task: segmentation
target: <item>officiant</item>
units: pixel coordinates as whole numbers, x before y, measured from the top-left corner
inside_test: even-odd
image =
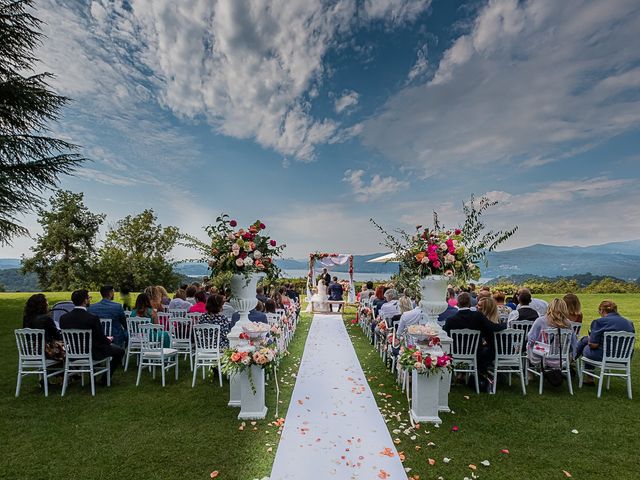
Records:
[[[328,286],[331,282],[331,277],[329,273],[328,272],[327,268],[323,268],[322,273],[319,278],[323,280],[325,285]]]

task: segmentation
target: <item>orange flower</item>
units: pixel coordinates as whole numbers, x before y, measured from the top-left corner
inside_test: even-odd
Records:
[[[422,262],[426,254],[423,252],[419,252],[415,257],[418,262]]]

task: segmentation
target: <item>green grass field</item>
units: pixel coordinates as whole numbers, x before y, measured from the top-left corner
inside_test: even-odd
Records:
[[[246,480],[269,475],[278,440],[277,428],[267,425],[272,421],[276,402],[273,386],[268,387],[269,418],[240,430],[236,410],[227,408],[228,386],[220,389],[216,383],[200,381],[192,390],[188,363],[182,361],[180,382],[168,381],[165,388],[145,374],[140,387],[135,387],[135,372],[117,372],[112,388],[98,387],[97,396],[92,398],[88,387],[74,385],[63,399],[57,387],[46,399],[33,379],[25,380],[20,398],[14,398],[17,357],[13,330],[21,326],[22,307],[29,294],[0,294],[0,345],[5,360],[0,366],[0,433],[3,454],[0,463],[0,478],[21,479],[73,478],[78,479],[206,479],[213,470],[220,471],[219,479]],[[380,407],[400,450],[406,455],[405,466],[421,478],[471,478],[470,464],[477,465],[476,476],[487,479],[533,478],[538,479],[564,478],[563,469],[576,478],[637,478],[637,436],[640,414],[637,400],[628,401],[622,382],[616,380],[599,401],[593,387],[578,389],[575,381],[576,396],[570,397],[565,386],[557,390],[547,387],[541,397],[533,384],[524,398],[515,381],[513,387],[499,383],[497,395],[477,394],[463,386],[453,387],[449,401],[454,413],[444,414],[441,428],[424,425],[416,431],[405,431],[409,426],[407,401],[357,325],[352,325],[353,310],[346,311],[345,322]],[[281,400],[279,416],[285,416],[310,322],[305,315],[281,369]],[[635,320],[640,328],[640,299],[631,295],[609,295],[618,305],[622,314]],[[594,318],[601,295],[581,295],[586,322]],[[68,293],[47,294],[51,303],[70,297]],[[634,359],[634,373],[638,371],[638,355]],[[636,380],[633,397],[640,395]],[[490,461],[490,467],[481,466],[483,459]],[[444,456],[452,459],[447,465],[443,461]],[[457,424],[459,432],[450,431]]]

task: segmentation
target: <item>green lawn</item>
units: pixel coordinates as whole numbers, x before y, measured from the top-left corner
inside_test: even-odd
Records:
[[[75,384],[63,399],[56,388],[48,399],[43,396],[33,379],[25,381],[20,398],[14,398],[17,353],[12,329],[21,326],[21,312],[28,294],[0,294],[0,346],[7,360],[0,365],[0,436],[3,440],[0,478],[23,479],[67,478],[128,479],[207,479],[212,470],[220,471],[219,479],[244,480],[268,476],[279,439],[276,428],[267,424],[273,420],[275,395],[272,385],[268,387],[269,418],[240,430],[236,410],[227,408],[228,384],[221,390],[216,383],[199,381],[195,389],[191,389],[188,363],[182,362],[180,382],[168,381],[166,389],[146,375],[137,389],[133,370],[117,374],[111,389],[99,387],[95,398]],[[557,390],[547,387],[541,397],[533,385],[525,398],[515,382],[513,387],[500,383],[497,395],[477,394],[461,386],[453,387],[449,401],[454,413],[444,414],[441,428],[425,425],[415,431],[408,430],[407,401],[357,325],[352,325],[353,310],[348,310],[344,320],[380,407],[399,449],[406,457],[405,466],[421,478],[471,478],[470,463],[477,466],[476,474],[485,479],[533,478],[538,479],[564,479],[563,469],[577,478],[637,478],[637,436],[640,414],[639,400],[628,401],[623,384],[615,380],[610,391],[597,401],[595,389],[586,387],[570,397],[565,387]],[[305,315],[282,368],[280,416],[285,416],[310,321]],[[640,301],[636,295],[610,295],[618,304],[622,314],[635,320],[640,328]],[[586,319],[591,320],[603,295],[581,295]],[[68,293],[48,294],[51,303],[70,297]],[[640,395],[636,380],[633,397]],[[483,459],[490,461],[490,467],[481,466]],[[452,425],[459,425],[459,432],[451,432]],[[452,459],[447,465],[443,461],[444,456]],[[429,458],[435,459],[435,465],[429,466]],[[636,354],[634,373],[639,367]]]
[[[45,399],[34,378],[25,379],[20,398],[14,398],[17,367],[17,355],[13,330],[21,326],[22,310],[28,294],[4,294],[0,295],[0,347],[6,360],[0,364],[0,436],[2,443],[0,465],[0,479],[209,479],[212,471],[220,471],[219,479],[244,480],[269,475],[279,438],[276,427],[267,425],[274,420],[276,402],[274,385],[267,386],[268,418],[239,430],[241,422],[237,420],[238,409],[227,408],[228,383],[221,389],[216,382],[199,380],[193,390],[188,362],[181,361],[179,383],[168,380],[165,389],[145,371],[140,387],[135,388],[135,368],[125,373],[117,371],[112,388],[97,387],[97,396],[92,398],[88,386],[82,389],[76,383],[62,399],[58,387]],[[278,416],[285,417],[310,322],[304,315],[290,347],[291,355],[285,358],[280,371],[281,402]],[[51,304],[56,301],[69,298],[69,293],[47,294]]]
[[[394,439],[400,440],[396,447],[406,456],[404,466],[411,469],[408,476],[417,475],[422,479],[441,477],[445,479],[471,477],[470,463],[477,467],[475,474],[484,479],[566,479],[563,469],[575,478],[639,479],[637,455],[640,408],[639,404],[640,386],[636,375],[633,386],[634,400],[628,400],[623,382],[612,380],[611,391],[604,391],[602,399],[597,400],[595,387],[579,388],[574,380],[574,397],[569,395],[566,385],[558,389],[546,386],[542,397],[537,392],[537,383],[531,383],[526,396],[522,396],[518,382],[514,380],[512,388],[503,382],[499,383],[496,395],[479,394],[463,386],[453,386],[449,399],[453,413],[440,415],[444,423],[438,428],[422,424],[418,430],[407,430],[410,426],[406,396],[397,388],[393,378],[358,326],[350,322],[356,316],[348,311],[345,320],[357,353]],[[637,331],[640,326],[640,300],[637,295],[580,295],[587,326],[597,315],[597,304],[605,298],[614,299],[623,315],[634,320]],[[637,375],[640,362],[637,350],[632,372]],[[481,464],[485,459],[491,463],[487,468]],[[452,459],[447,465],[442,461],[445,457]],[[460,427],[456,433],[451,430],[454,425]],[[429,458],[435,460],[435,465],[429,465]],[[509,454],[500,453],[504,449],[509,450]]]

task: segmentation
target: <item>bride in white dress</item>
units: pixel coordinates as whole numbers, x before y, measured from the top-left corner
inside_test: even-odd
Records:
[[[327,291],[327,287],[322,279],[319,279],[317,286],[317,291],[312,297],[312,307],[314,312],[328,312],[329,310],[328,298]]]

